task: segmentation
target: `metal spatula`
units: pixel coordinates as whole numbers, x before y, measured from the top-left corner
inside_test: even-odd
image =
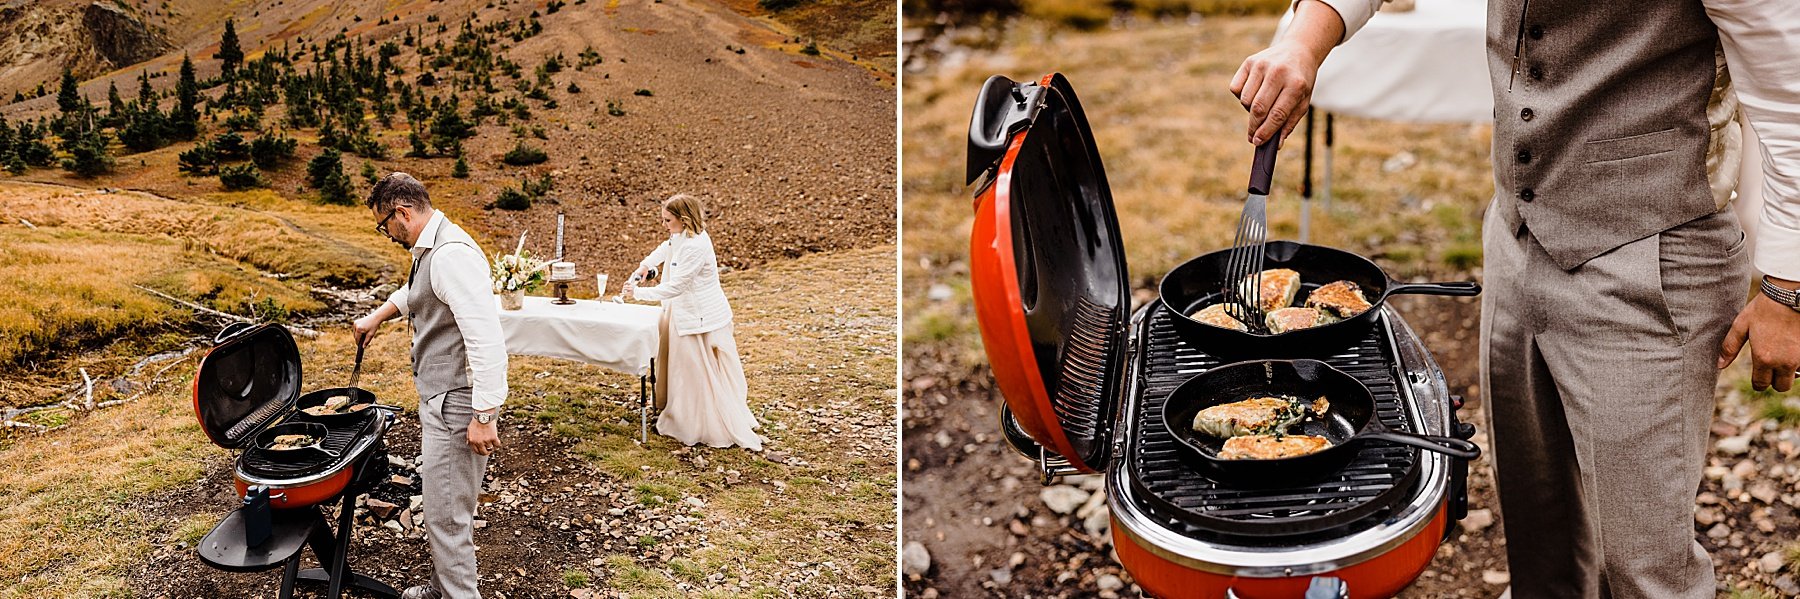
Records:
[[[1222,296],[1227,303],[1227,313],[1246,325],[1252,332],[1267,333],[1260,301],[1261,287],[1260,273],[1265,259],[1265,247],[1267,230],[1266,207],[1279,141],[1273,137],[1255,149],[1247,197],[1222,274],[1223,289]]]

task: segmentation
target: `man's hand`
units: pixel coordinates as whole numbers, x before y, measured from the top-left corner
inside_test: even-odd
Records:
[[[1282,38],[1270,47],[1247,58],[1231,80],[1230,90],[1249,112],[1249,140],[1252,145],[1260,145],[1278,134],[1284,141],[1307,111],[1319,68],[1328,53],[1343,38],[1344,22],[1335,10],[1321,2],[1306,1],[1295,4],[1295,16]]]
[[[468,426],[467,441],[472,452],[484,456],[491,455],[500,445],[497,432],[497,420],[484,425],[472,418]]]
[[[385,319],[378,318],[378,314],[372,313],[354,321],[353,326],[354,338],[358,346],[366,346],[372,341]]]
[[[1772,387],[1778,392],[1787,392],[1792,388],[1796,367],[1800,365],[1800,313],[1758,293],[1734,320],[1732,327],[1723,342],[1717,365],[1721,370],[1733,362],[1748,340],[1751,344],[1752,374],[1752,387],[1759,391]],[[1800,285],[1792,282],[1772,281],[1785,288],[1793,288]]]

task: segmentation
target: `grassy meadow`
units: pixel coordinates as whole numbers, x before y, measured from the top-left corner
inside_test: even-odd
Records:
[[[631,485],[639,502],[665,502],[693,496],[704,501],[705,546],[667,561],[624,551],[608,554],[600,581],[575,568],[565,584],[617,590],[633,597],[779,595],[795,589],[792,564],[821,564],[805,588],[893,589],[895,461],[894,378],[897,357],[892,245],[806,257],[728,274],[723,282],[736,310],[737,335],[751,389],[750,402],[782,463],[743,450],[706,452],[711,467],[697,470],[675,454],[680,444],[654,434],[648,444],[637,443],[636,378],[566,361],[517,356],[511,361],[509,417],[534,419],[576,443],[576,452],[603,474]],[[232,454],[209,443],[194,418],[187,384],[192,361],[176,368],[180,382],[162,385],[138,401],[82,416],[77,426],[38,435],[18,435],[0,451],[0,579],[8,582],[0,598],[131,597],[130,568],[155,546],[198,541],[219,514],[173,520],[160,514],[154,498],[170,493],[215,493],[201,478],[229,465]],[[390,323],[367,352],[360,386],[417,417],[404,331]],[[297,338],[309,381],[348,377],[353,353],[347,327],[332,327],[316,339]],[[706,590],[708,574],[725,571],[744,583],[738,590]],[[739,472],[742,482],[726,483],[727,471]]]

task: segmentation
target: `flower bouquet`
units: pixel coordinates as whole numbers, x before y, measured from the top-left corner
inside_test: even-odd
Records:
[[[522,309],[524,292],[541,287],[545,281],[545,271],[550,263],[537,258],[523,249],[524,237],[523,233],[514,252],[510,254],[499,254],[494,257],[491,266],[491,277],[494,293],[500,295],[502,308],[508,310]]]

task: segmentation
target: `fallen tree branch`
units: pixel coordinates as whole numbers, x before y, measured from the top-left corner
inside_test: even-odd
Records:
[[[245,317],[216,310],[193,303],[141,285],[132,285],[140,289],[158,296],[167,300],[190,308],[203,313],[239,322],[257,324],[257,321]],[[289,330],[308,338],[315,338],[320,335],[317,331],[295,325],[286,325]]]
[[[85,409],[90,410],[94,409],[95,405],[93,394],[93,380],[84,368],[80,368],[79,371],[83,379],[85,387]]]
[[[19,222],[30,229],[35,230],[38,228],[33,224],[24,218],[20,218]]]

